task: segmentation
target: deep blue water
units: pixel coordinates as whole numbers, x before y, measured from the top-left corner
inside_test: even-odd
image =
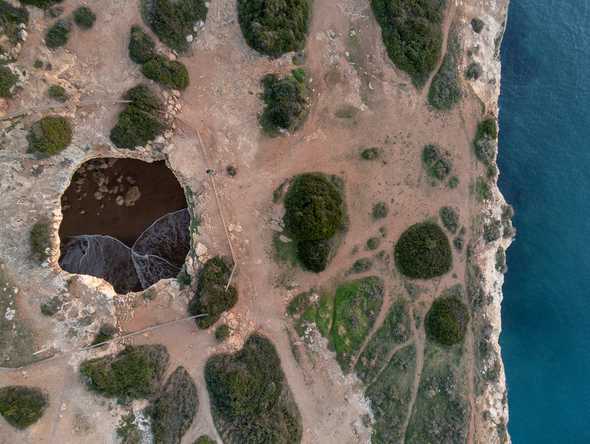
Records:
[[[510,416],[509,431],[515,444],[590,444],[590,0],[512,0],[509,13],[508,27],[502,46],[503,71],[500,119],[500,188],[516,210],[515,223],[519,233],[508,253],[508,272],[504,289],[502,349],[507,373]]]

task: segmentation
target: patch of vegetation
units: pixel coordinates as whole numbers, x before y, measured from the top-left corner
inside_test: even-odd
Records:
[[[354,106],[346,104],[338,108],[335,113],[335,117],[336,117],[340,119],[353,119],[356,117],[360,110]]]
[[[502,214],[501,218],[503,227],[503,238],[509,238],[515,235],[515,230],[512,224],[512,219],[514,216],[514,211],[511,205],[504,205],[502,209]]]
[[[71,28],[70,22],[63,20],[57,20],[48,30],[45,36],[45,42],[46,46],[50,49],[56,49],[65,46],[68,41]]]
[[[428,176],[438,181],[444,181],[449,175],[452,169],[452,165],[449,153],[442,150],[438,145],[429,144],[424,146],[422,153],[422,162],[426,171]]]
[[[391,353],[395,347],[409,340],[411,335],[411,331],[409,311],[409,306],[407,302],[403,300],[397,300],[391,307],[382,325],[372,337],[361,354],[356,364],[355,369],[357,376],[364,382],[368,384],[377,376],[387,363]]]
[[[238,18],[243,35],[249,46],[261,53],[268,56],[277,57],[288,52],[302,50],[304,47],[309,25],[311,10],[311,0],[238,0]]]
[[[188,308],[190,315],[208,314],[207,316],[195,319],[197,326],[202,329],[207,329],[219,319],[222,313],[232,308],[237,303],[238,295],[236,288],[231,285],[226,289],[227,284],[231,273],[231,269],[221,257],[217,256],[207,261],[199,275],[197,289],[193,298],[190,302]]]
[[[59,102],[63,103],[67,101],[68,99],[68,95],[66,91],[62,86],[56,85],[51,85],[48,89],[47,93],[50,98]]]
[[[446,4],[446,0],[371,0],[372,9],[381,28],[384,43],[390,58],[397,67],[407,73],[416,87],[421,87],[425,84],[436,65],[440,56],[443,37],[441,28],[444,10]]]
[[[52,316],[56,314],[61,308],[63,304],[62,300],[57,296],[55,296],[40,304],[40,310],[43,315],[48,316]]]
[[[180,444],[182,437],[190,427],[197,412],[199,403],[198,398],[197,389],[194,382],[189,374],[184,367],[178,367],[170,376],[163,387],[147,410],[151,419],[151,426],[155,444]]]
[[[20,0],[21,3],[28,5],[37,7],[42,9],[46,9],[54,5],[62,2],[64,0]]]
[[[396,353],[376,380],[366,390],[365,395],[370,401],[375,420],[371,442],[376,444],[402,443],[402,434],[412,395],[412,388],[416,366],[416,352],[414,344],[405,347]],[[430,441],[434,443],[439,441]]]
[[[381,239],[380,237],[372,237],[368,239],[366,243],[366,249],[372,251],[378,249],[379,245],[380,245]]]
[[[21,23],[28,24],[29,18],[28,11],[23,7],[16,7],[4,0],[0,0],[0,33],[6,35],[11,43],[16,43],[20,40],[19,31],[19,26]]]
[[[367,258],[361,258],[357,260],[353,263],[353,264],[350,271],[352,273],[363,273],[369,271],[372,267],[373,263],[371,259]]]
[[[265,105],[264,109],[260,117],[260,122],[265,132],[272,136],[278,134],[282,129],[291,132],[299,128],[307,115],[308,105],[307,99],[308,93],[305,81],[305,72],[301,68],[298,75],[292,74],[281,78],[273,74],[269,74],[263,77],[262,82],[263,90],[262,99]]]
[[[489,243],[497,240],[502,237],[502,222],[499,220],[493,220],[489,223],[484,225],[483,237],[485,241]]]
[[[92,28],[96,20],[96,16],[90,8],[86,6],[81,6],[76,9],[73,14],[74,20],[77,25],[84,30],[88,30]]]
[[[72,128],[70,122],[66,117],[58,116],[46,116],[34,123],[30,129],[28,137],[29,147],[31,151],[44,156],[50,156],[60,152],[69,146],[72,140]]]
[[[460,231],[460,234],[456,237],[453,240],[453,244],[454,248],[458,251],[462,251],[464,246],[464,236]]]
[[[143,433],[139,428],[137,422],[137,418],[134,413],[130,413],[122,417],[117,427],[116,432],[117,436],[121,439],[121,444],[142,444]]]
[[[110,133],[110,138],[114,145],[119,148],[123,148],[132,149],[136,147],[145,145],[163,132],[168,127],[159,115],[163,109],[162,101],[145,85],[139,85],[125,92],[123,99],[131,101],[119,115],[117,123]]]
[[[295,328],[300,336],[304,338],[306,327],[310,324],[314,324],[324,337],[329,337],[332,321],[334,309],[334,296],[326,293],[318,295],[311,291],[298,294],[290,303],[287,309],[287,313],[295,320]]]
[[[211,357],[205,367],[205,378],[211,401],[211,410],[215,425],[225,443],[232,444],[300,443],[302,434],[302,429],[300,413],[294,401],[281,367],[280,359],[273,344],[264,337],[256,334],[249,337],[240,351],[234,354],[224,354]]]
[[[335,184],[336,178],[331,178],[319,173],[306,173],[295,177],[292,182],[286,194],[284,202],[286,211],[284,221],[288,232],[297,244],[297,256],[302,265],[311,271],[319,272],[325,269],[334,246],[332,239],[337,232],[343,228],[345,219],[343,199],[339,187]]]
[[[50,238],[50,227],[48,221],[42,221],[35,223],[31,229],[29,238],[32,257],[36,260],[41,263],[48,259],[51,245]]]
[[[376,147],[368,147],[370,148],[365,148],[361,150],[360,155],[361,159],[366,160],[374,160],[379,158],[380,156],[380,149]]]
[[[482,68],[480,64],[476,62],[471,62],[466,69],[465,74],[466,79],[471,80],[475,80],[479,79],[483,71]]]
[[[94,340],[91,345],[97,345],[108,341],[113,338],[117,331],[116,327],[109,323],[103,323],[100,327]]]
[[[215,338],[219,343],[223,342],[228,339],[231,334],[231,330],[229,326],[226,324],[220,324],[215,330]]]
[[[454,30],[449,31],[449,37],[446,54],[440,67],[433,79],[428,94],[428,101],[431,106],[438,110],[449,110],[460,101],[462,93],[459,78],[458,66],[461,49],[459,34]]]
[[[0,65],[0,97],[5,98],[12,98],[14,89],[18,81],[18,76],[9,68],[5,66]]]
[[[211,438],[207,435],[201,435],[201,436],[197,438],[197,440],[192,444],[216,444],[216,441]]]
[[[334,300],[334,315],[330,335],[330,342],[337,354],[337,360],[344,372],[349,372],[352,361],[358,352],[366,337],[369,333],[380,311],[383,300],[384,287],[382,279],[372,276],[344,283],[337,288]]]
[[[194,34],[194,26],[200,22],[205,22],[207,15],[208,9],[204,0],[141,0],[142,14],[145,22],[165,45],[174,50],[180,52],[184,52],[188,50],[190,46],[187,37]]]
[[[400,237],[395,247],[394,252],[395,262],[398,269],[402,274],[410,278],[419,279],[429,279],[443,275],[452,269],[452,254],[447,236],[437,224],[430,222],[424,222],[415,224],[408,228]]]
[[[470,23],[474,32],[479,34],[483,29],[485,24],[480,18],[475,17],[475,18],[472,19]]]
[[[36,59],[33,64],[33,66],[35,69],[39,69],[43,68],[44,64],[42,60],[38,59]]]
[[[142,345],[138,346],[128,346],[115,356],[111,355],[84,361],[80,366],[80,373],[83,381],[88,388],[106,397],[116,397],[123,400],[148,398],[157,392],[169,361],[169,356],[165,347],[161,345]]]
[[[48,397],[41,389],[24,386],[5,386],[0,389],[0,413],[9,424],[19,429],[25,429],[39,420],[43,414],[48,404]]]
[[[444,227],[450,232],[454,234],[456,233],[459,227],[459,214],[454,208],[450,207],[441,207],[439,210],[439,216],[441,220]]]
[[[496,152],[497,126],[495,118],[487,118],[479,123],[477,129],[475,138],[473,144],[476,157],[485,165],[489,165],[495,160]]]
[[[156,51],[155,44],[151,37],[139,26],[132,26],[130,33],[130,37],[128,46],[129,56],[133,62],[142,65],[144,64],[156,56]]]
[[[498,248],[496,252],[496,262],[495,266],[496,270],[500,272],[501,273],[507,273],[506,253],[503,247],[498,247]]]
[[[454,176],[450,178],[447,184],[447,186],[451,189],[455,189],[459,184],[459,178],[456,176]]]
[[[142,67],[142,72],[147,78],[163,85],[174,89],[183,90],[187,88],[189,84],[189,75],[186,66],[182,63],[177,61],[173,61],[161,55],[155,55],[154,57],[145,63]]]
[[[376,220],[381,219],[386,217],[388,213],[388,208],[386,203],[381,201],[374,204],[372,210],[372,218]]]
[[[469,318],[469,313],[464,303],[457,296],[443,296],[434,301],[425,319],[425,325],[427,336],[432,340],[442,345],[449,346],[462,342],[464,338]]]
[[[491,200],[493,195],[490,187],[487,181],[482,177],[477,177],[475,183],[473,187],[473,192],[480,203],[487,200]]]
[[[406,443],[411,444],[437,443],[458,444],[464,444],[467,440],[469,417],[469,409],[465,373],[461,359],[462,345],[451,347],[440,347],[431,342],[427,342],[424,359],[424,363],[417,396],[411,418],[406,433]]]

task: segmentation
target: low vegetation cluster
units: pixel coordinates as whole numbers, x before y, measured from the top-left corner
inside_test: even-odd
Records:
[[[275,135],[282,131],[294,131],[301,125],[307,114],[308,106],[307,98],[308,93],[305,81],[305,71],[301,68],[297,68],[292,74],[281,78],[273,74],[269,74],[263,77],[262,81],[263,91],[262,98],[265,106],[260,118],[261,127],[270,135]]]
[[[459,214],[455,208],[446,206],[439,209],[439,216],[443,225],[450,233],[455,234],[459,227]]]
[[[46,116],[36,122],[32,125],[28,135],[29,149],[35,153],[44,156],[50,156],[59,153],[69,146],[72,140],[73,131],[70,122],[66,117],[58,116]]]
[[[449,346],[459,343],[463,341],[469,320],[469,313],[465,304],[456,296],[444,296],[435,300],[426,316],[425,325],[427,336],[432,340],[442,345]]]
[[[64,0],[20,0],[23,4],[37,7],[41,9],[47,9],[53,6],[62,2]]]
[[[96,16],[90,8],[86,6],[81,6],[76,9],[73,14],[74,20],[77,26],[84,30],[88,30],[92,28],[96,20]]]
[[[238,0],[238,18],[243,35],[248,45],[260,53],[274,57],[278,57],[288,52],[301,50],[304,48],[311,14],[311,0]]]
[[[432,80],[428,94],[428,103],[435,109],[441,111],[446,111],[451,109],[460,101],[462,93],[460,84],[458,67],[461,51],[461,47],[458,33],[452,29],[449,33],[449,39],[447,47],[447,51],[443,59],[443,61],[438,71]]]
[[[19,33],[19,24],[28,24],[29,16],[27,9],[23,7],[17,7],[13,5],[5,0],[0,0],[0,34],[6,35],[9,41],[14,44],[18,42],[20,38]]]
[[[194,296],[190,302],[188,309],[191,316],[205,314],[206,316],[195,319],[196,323],[199,328],[205,329],[211,326],[219,319],[223,312],[232,308],[237,303],[238,295],[236,288],[231,285],[226,288],[231,272],[230,266],[220,257],[215,257],[207,261],[199,275],[197,288]]]
[[[395,246],[394,251],[395,262],[398,269],[404,276],[415,279],[429,279],[446,274],[452,268],[452,253],[448,239],[445,233],[436,223],[430,222],[416,223],[403,232]]]
[[[285,197],[285,212],[284,220],[287,231],[297,244],[297,257],[303,266],[309,271],[320,272],[326,268],[331,254],[335,247],[335,239],[337,232],[343,229],[345,217],[344,204],[339,185],[339,178],[329,177],[319,173],[307,173],[295,177],[292,181]]]
[[[488,166],[494,162],[496,154],[496,149],[497,129],[496,120],[490,117],[483,120],[478,125],[473,145],[476,157],[485,165]]]
[[[445,181],[452,171],[452,163],[450,159],[450,154],[442,149],[440,146],[433,144],[429,144],[424,146],[422,153],[422,162],[427,173],[430,178],[437,182],[441,182]]]
[[[45,42],[46,46],[50,49],[56,49],[60,47],[65,46],[68,41],[72,26],[68,20],[64,20],[60,19],[55,22],[47,31],[45,37]]]
[[[50,227],[47,221],[43,220],[35,223],[31,229],[29,238],[32,257],[40,263],[45,261],[49,257],[50,241]]]
[[[421,87],[425,84],[438,61],[440,55],[443,38],[441,28],[444,10],[446,4],[446,0],[371,0],[372,9],[381,28],[383,40],[389,56],[396,66],[407,73],[416,87]]]
[[[294,401],[281,367],[280,359],[273,344],[265,337],[255,334],[247,339],[242,349],[236,353],[216,355],[208,360],[205,369],[205,378],[211,401],[211,410],[216,427],[225,443],[232,444],[297,443],[301,442],[302,430],[300,413]]]
[[[120,148],[132,149],[136,147],[143,146],[147,143],[163,133],[167,126],[160,114],[163,112],[163,105],[160,99],[145,85],[139,85],[125,92],[123,99],[130,101],[119,115],[117,123],[110,133],[110,138],[114,145]]]
[[[24,386],[5,386],[0,389],[0,413],[9,424],[19,429],[25,429],[39,420],[47,407],[48,403],[48,396],[41,389]]]
[[[59,85],[52,85],[48,88],[47,92],[48,96],[52,99],[58,102],[63,103],[67,101],[68,97],[66,90],[63,87]]]

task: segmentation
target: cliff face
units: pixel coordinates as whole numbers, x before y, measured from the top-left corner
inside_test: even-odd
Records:
[[[476,411],[474,417],[474,442],[483,444],[510,443],[510,438],[507,432],[508,412],[506,381],[499,342],[501,330],[501,319],[502,287],[506,270],[504,253],[511,243],[515,234],[510,221],[512,213],[494,180],[492,188],[493,197],[479,208],[479,216],[483,225],[501,220],[504,232],[498,240],[486,241],[475,228],[466,270],[468,293],[474,308],[472,326],[475,340],[474,342],[476,398]],[[500,47],[507,20],[509,0],[477,0],[465,6],[465,23],[463,37],[466,52],[471,52],[473,60],[482,66],[482,74],[478,80],[470,83],[474,93],[481,99],[486,114],[498,117],[501,72],[500,55]],[[473,33],[469,22],[474,17],[478,17],[486,24],[480,33]]]

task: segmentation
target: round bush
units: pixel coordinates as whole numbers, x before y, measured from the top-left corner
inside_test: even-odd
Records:
[[[179,62],[168,60],[165,56],[157,55],[143,65],[142,72],[147,78],[155,81],[163,85],[176,89],[183,90],[187,88],[189,84],[189,76],[188,71],[185,65]]]
[[[332,248],[328,240],[306,240],[297,242],[297,257],[306,270],[318,273],[324,270],[327,266],[331,254]]]
[[[463,302],[455,296],[441,297],[435,301],[427,314],[425,321],[426,332],[429,338],[434,341],[447,346],[453,345],[463,341],[469,319],[469,314],[467,308]]]
[[[74,20],[77,25],[82,29],[86,30],[91,29],[94,24],[96,20],[96,16],[90,8],[85,6],[81,6],[74,11]]]
[[[24,429],[36,422],[41,418],[48,403],[48,397],[41,389],[22,386],[7,386],[0,389],[0,413],[8,423],[17,428]]]
[[[64,46],[67,42],[69,38],[69,34],[71,29],[71,26],[69,22],[62,20],[58,20],[54,25],[49,28],[46,34],[45,39],[46,46],[50,49],[55,49]]]
[[[328,239],[334,235],[339,227],[343,225],[344,216],[342,207],[343,201],[339,190],[329,179],[323,175],[315,173],[307,173],[295,177],[289,189],[285,198],[286,213],[284,218],[286,226],[291,235],[298,240],[317,240]]]
[[[398,269],[402,274],[410,278],[419,279],[428,279],[440,276],[450,271],[452,264],[452,254],[449,242],[447,237],[443,231],[437,224],[430,222],[425,222],[413,225],[406,230],[400,237],[394,249],[395,262]]]
[[[61,116],[47,116],[33,124],[28,137],[30,149],[35,152],[47,155],[53,155],[58,153],[65,149],[71,143],[72,137],[72,129],[68,119]]]
[[[137,26],[132,26],[130,34],[130,38],[128,47],[130,59],[137,64],[144,64],[153,58],[156,54],[154,42],[149,35],[145,33],[141,27]]]
[[[311,7],[311,0],[238,0],[238,18],[242,32],[248,45],[262,54],[276,57],[288,52],[303,49],[308,29]]]

